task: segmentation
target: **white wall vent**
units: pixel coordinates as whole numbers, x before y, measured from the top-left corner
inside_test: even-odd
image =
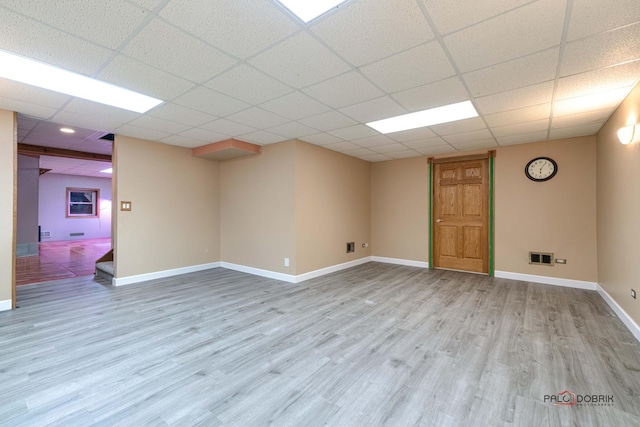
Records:
[[[41,238],[51,238],[51,231],[42,231],[41,234]]]

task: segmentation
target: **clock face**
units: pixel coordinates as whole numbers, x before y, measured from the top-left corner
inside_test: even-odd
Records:
[[[553,160],[549,158],[545,157],[540,157],[532,160],[526,165],[525,169],[525,173],[528,178],[534,181],[540,182],[548,180],[554,177],[558,170],[557,163]]]

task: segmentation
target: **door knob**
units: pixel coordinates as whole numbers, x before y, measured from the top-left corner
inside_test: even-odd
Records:
[[[442,219],[438,219],[437,218],[436,223],[438,223],[442,222]]]

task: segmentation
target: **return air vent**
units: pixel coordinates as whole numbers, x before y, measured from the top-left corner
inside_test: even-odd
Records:
[[[42,231],[41,234],[41,238],[51,238],[51,231]]]
[[[554,254],[552,253],[533,252],[529,252],[529,263],[539,265],[545,265],[554,266]]]
[[[83,236],[86,234],[83,232],[77,232],[75,233],[70,233],[70,236],[73,237]]]

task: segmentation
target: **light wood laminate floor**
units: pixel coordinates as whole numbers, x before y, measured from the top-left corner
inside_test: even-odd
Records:
[[[211,426],[225,425],[364,426],[529,426],[623,426],[640,425],[640,345],[596,292],[512,281],[449,271],[430,271],[418,268],[371,263],[295,285],[222,269],[213,270],[117,288],[86,278],[18,287],[18,310],[0,313],[0,425]],[[543,398],[566,390],[581,395],[612,395],[613,403],[606,405],[556,406]]]

